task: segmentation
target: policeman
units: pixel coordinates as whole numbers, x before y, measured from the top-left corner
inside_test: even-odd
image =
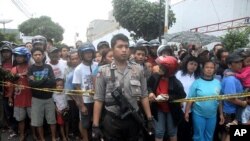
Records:
[[[147,93],[146,80],[140,66],[137,64],[127,61],[129,56],[129,43],[128,39],[125,35],[121,34],[116,34],[111,40],[111,47],[113,51],[114,56],[114,61],[110,64],[101,67],[97,76],[96,81],[95,92],[94,101],[95,99],[94,107],[93,122],[92,135],[93,139],[99,139],[102,134],[103,133],[105,140],[110,141],[137,141],[139,138],[139,133],[141,129],[136,120],[130,115],[128,115],[124,118],[120,117],[122,116],[121,109],[118,105],[111,93],[113,92],[115,88],[120,87],[122,90],[122,94],[134,108],[138,111],[139,109],[137,102],[138,97],[139,98],[147,118],[147,125],[149,130],[153,131],[153,120],[149,106],[149,102]],[[100,121],[102,109],[103,105],[105,108],[105,114],[102,120],[102,133],[100,129]]]

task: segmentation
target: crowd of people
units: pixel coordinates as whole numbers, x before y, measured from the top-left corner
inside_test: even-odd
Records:
[[[39,35],[33,37],[31,42],[24,45],[14,45],[9,42],[3,41],[0,50],[0,55],[1,75],[0,115],[1,127],[1,132],[9,132],[9,141],[17,137],[21,141],[25,141],[29,132],[35,141],[45,141],[45,135],[50,135],[52,141],[61,140],[65,141],[74,140],[86,141],[90,140],[121,141],[136,141],[140,140],[151,141],[161,141],[165,140],[174,141],[229,141],[229,131],[231,125],[243,124],[250,125],[250,97],[229,99],[221,101],[217,100],[200,101],[177,103],[172,101],[184,98],[238,94],[249,91],[250,85],[250,50],[240,48],[233,52],[227,51],[222,44],[216,44],[210,52],[203,47],[191,43],[187,46],[180,45],[177,50],[173,46],[160,44],[157,40],[146,41],[141,39],[134,45],[130,45],[128,38],[122,34],[117,34],[111,39],[110,44],[106,41],[101,41],[96,47],[90,42],[77,42],[75,48],[70,48],[66,45],[59,48],[53,46],[53,41]]]

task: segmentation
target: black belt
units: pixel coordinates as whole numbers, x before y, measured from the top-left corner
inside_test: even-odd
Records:
[[[121,119],[121,116],[107,110],[106,109],[106,114],[110,116],[115,119]]]
[[[111,102],[105,102],[105,106],[110,107],[108,106],[113,106],[117,105],[118,106],[117,102],[115,101]]]

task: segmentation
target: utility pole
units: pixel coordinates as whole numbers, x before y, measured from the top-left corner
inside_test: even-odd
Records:
[[[168,24],[169,18],[168,20],[169,10],[169,6],[170,0],[166,0],[165,5],[165,19],[164,30],[164,34],[167,34],[168,30]]]
[[[5,33],[5,24],[8,23],[9,23],[13,20],[9,19],[0,19],[0,23],[4,24],[3,25],[3,33]]]
[[[159,29],[159,33],[158,37],[159,35],[158,39],[159,37],[159,41],[161,44],[161,38],[162,34],[161,36],[162,31],[161,18],[161,10],[162,4],[162,0],[159,0],[159,5],[158,18]]]

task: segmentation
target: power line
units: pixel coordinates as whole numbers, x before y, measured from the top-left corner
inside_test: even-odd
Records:
[[[22,1],[18,0],[16,0],[17,4],[25,11],[25,13],[29,15],[30,18],[32,14],[27,10],[27,6],[24,5]]]
[[[214,9],[214,10],[219,22],[220,22],[220,19],[217,11],[215,5],[214,6],[213,0],[210,0]]]
[[[12,3],[24,14],[27,18],[31,18],[31,14],[27,11],[19,1],[12,0]]]

